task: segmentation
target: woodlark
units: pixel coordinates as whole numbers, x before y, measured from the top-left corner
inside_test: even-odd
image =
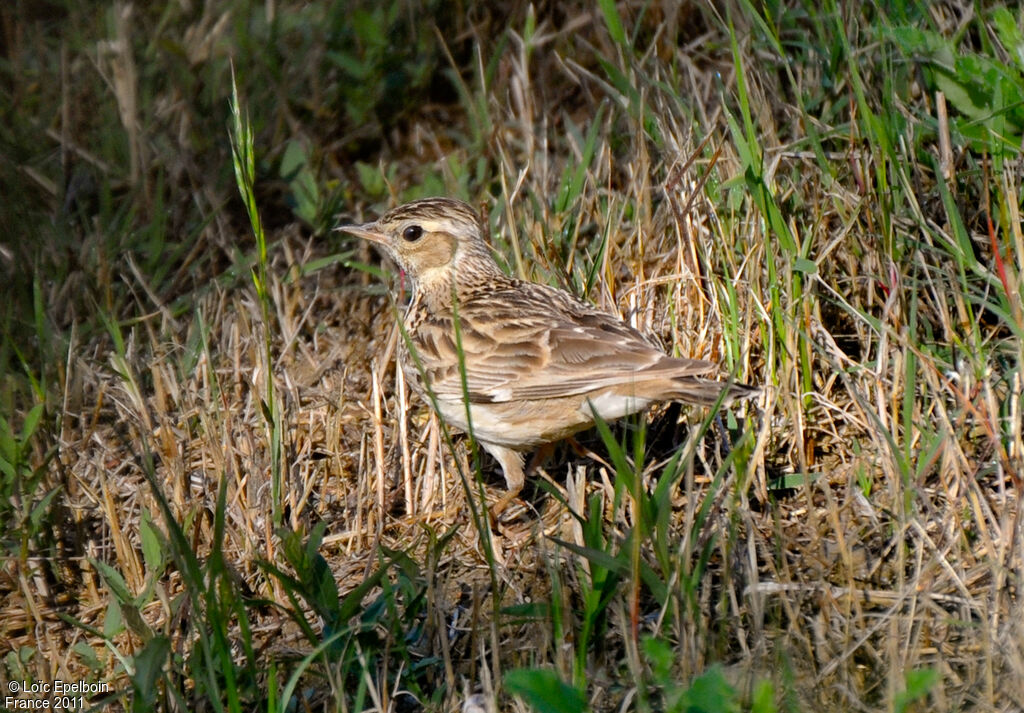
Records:
[[[337,228],[378,244],[412,280],[412,298],[405,315],[399,357],[407,379],[422,393],[429,390],[444,421],[468,432],[501,464],[509,493],[491,509],[495,515],[519,493],[524,483],[523,453],[593,426],[595,413],[606,422],[640,411],[656,401],[678,401],[707,406],[753,395],[757,389],[704,377],[717,371],[715,365],[707,361],[667,356],[621,319],[601,311],[562,290],[504,275],[490,254],[481,219],[465,202],[431,197],[391,209],[374,222]]]

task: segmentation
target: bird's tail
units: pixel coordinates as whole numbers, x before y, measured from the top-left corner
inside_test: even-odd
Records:
[[[748,399],[756,396],[762,392],[759,388],[732,381],[721,381],[705,378],[688,376],[672,380],[677,388],[671,393],[666,395],[667,399],[703,406],[713,406],[721,400],[721,406],[727,406],[735,401]]]

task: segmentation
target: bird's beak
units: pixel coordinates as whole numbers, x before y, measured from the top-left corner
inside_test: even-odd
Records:
[[[345,225],[337,227],[335,230],[345,232],[368,240],[372,242],[384,245],[387,242],[385,234],[379,229],[375,222],[359,225]]]

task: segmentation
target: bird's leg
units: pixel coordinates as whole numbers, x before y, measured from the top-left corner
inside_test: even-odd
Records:
[[[489,444],[481,444],[487,452],[491,454],[501,465],[506,482],[507,492],[489,508],[491,517],[496,522],[498,515],[518,496],[522,489],[525,481],[524,463],[523,456],[520,452],[506,447]]]
[[[585,447],[577,441],[574,437],[571,436],[565,439],[568,444],[575,454],[580,457],[585,458],[607,468],[610,472],[614,472],[614,467],[610,464],[596,452],[590,449]]]
[[[555,450],[555,443],[546,443],[539,447],[531,457],[525,469],[525,475],[533,475],[536,470],[540,467]]]

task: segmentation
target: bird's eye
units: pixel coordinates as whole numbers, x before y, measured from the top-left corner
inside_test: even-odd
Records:
[[[403,232],[403,238],[408,242],[415,242],[422,236],[423,230],[421,226],[417,225],[412,225],[405,228]]]

